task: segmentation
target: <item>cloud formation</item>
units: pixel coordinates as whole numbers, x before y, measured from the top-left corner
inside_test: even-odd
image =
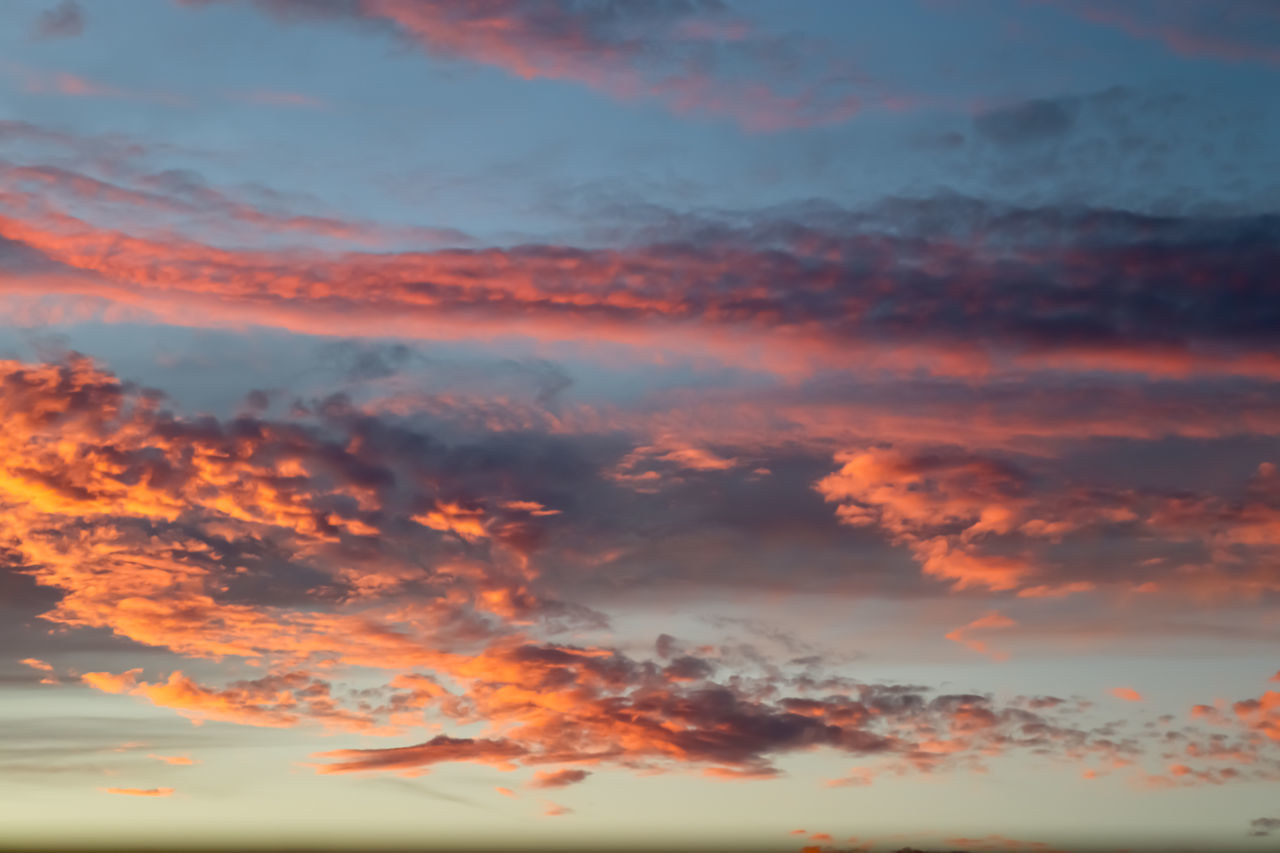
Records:
[[[35,34],[37,38],[45,39],[68,38],[78,36],[84,31],[84,13],[77,0],[60,0],[62,1],[40,13],[35,26]]]
[[[370,330],[420,338],[461,339],[516,333],[552,341],[574,341],[587,322],[595,337],[629,346],[648,346],[786,373],[812,370],[831,357],[855,358],[868,369],[959,376],[1038,372],[1107,372],[1161,377],[1244,376],[1273,380],[1280,370],[1273,334],[1274,223],[1265,218],[1206,223],[1103,211],[993,210],[961,203],[907,211],[945,217],[943,223],[984,222],[991,235],[984,248],[935,227],[929,236],[897,236],[855,214],[835,215],[823,227],[797,219],[766,219],[753,228],[671,235],[668,240],[607,250],[548,245],[380,254],[226,250],[179,237],[159,241],[100,228],[65,214],[0,218],[0,234],[13,250],[47,262],[38,279],[43,293],[108,301],[128,317],[198,325],[258,324],[311,333]],[[0,281],[8,294],[30,293],[36,279],[29,272]],[[1228,290],[1205,289],[1206,280],[1231,281]],[[1115,287],[1115,270],[1125,269],[1127,286]]]
[[[594,2],[565,3],[512,0],[466,3],[425,0],[361,0],[353,3],[321,4],[300,0],[258,0],[253,4],[281,23],[351,23],[413,45],[434,57],[494,67],[518,79],[564,80],[624,101],[652,100],[679,114],[725,117],[750,131],[767,132],[841,124],[856,114],[867,94],[863,76],[828,45],[803,45],[761,32],[719,0],[646,4]],[[186,3],[198,9],[209,2]]]
[[[12,779],[20,831],[50,832],[41,786],[88,795],[87,816],[218,813],[220,828],[272,824],[297,832],[420,833],[422,809],[437,806],[432,837],[511,831],[532,842],[643,820],[644,805],[606,800],[659,774],[740,805],[796,794],[789,816],[748,815],[807,849],[869,849],[911,843],[1050,851],[1053,842],[1018,839],[1016,803],[962,836],[944,809],[875,842],[821,816],[843,802],[887,803],[926,784],[1055,777],[1117,827],[1183,802],[1169,828],[1187,834],[1221,803],[1238,838],[1280,778],[1280,672],[1254,666],[1280,642],[1280,334],[1275,124],[1268,109],[1272,13],[1258,4],[1048,2],[962,10],[919,4],[778,8],[720,0],[159,0],[145,13],[46,0],[21,8],[1,71],[13,83],[0,129],[0,515],[0,686],[12,693],[0,741],[0,779]],[[666,809],[683,824],[742,831],[737,805],[710,816],[682,795]],[[317,808],[366,795],[375,811]],[[282,795],[256,797],[259,770]]]
[[[335,405],[317,422],[183,420],[163,409],[161,397],[125,385],[81,358],[58,365],[6,365],[0,396],[6,418],[5,524],[22,544],[24,571],[63,596],[43,618],[65,626],[104,627],[132,640],[200,659],[238,658],[268,665],[269,675],[211,688],[178,671],[147,681],[140,670],[85,673],[80,680],[104,692],[136,697],[193,719],[269,728],[314,724],[336,731],[393,736],[424,725],[426,712],[460,724],[485,723],[484,737],[437,735],[411,746],[324,751],[318,771],[422,773],[441,762],[471,761],[502,767],[561,765],[532,779],[534,789],[583,781],[594,764],[666,770],[695,766],[722,778],[777,776],[777,757],[820,747],[914,773],[980,765],[986,756],[1027,749],[1073,757],[1140,750],[1052,717],[1053,704],[1034,711],[971,694],[933,694],[925,688],[869,684],[767,665],[751,676],[720,654],[680,654],[669,640],[665,660],[644,660],[605,646],[569,645],[529,636],[577,613],[543,587],[525,526],[561,519],[528,511],[537,502],[475,489],[487,479],[466,480],[444,445]],[[942,484],[940,491],[899,492],[857,475],[902,457],[857,459],[843,472],[839,494],[886,507],[879,523],[910,535],[921,524],[962,522],[961,538],[978,523],[1003,531],[1018,515],[984,511],[994,496],[1017,500],[1019,475],[989,463],[939,457],[910,463]],[[315,669],[336,666],[384,672],[384,686],[361,700],[339,695]],[[1270,694],[1234,707],[1241,722],[1267,734]],[[408,540],[438,555],[430,570],[387,561]],[[432,522],[430,513],[485,522],[468,527]],[[969,631],[1012,624],[990,614],[967,627]],[[274,585],[299,572],[313,584],[291,588]],[[717,675],[726,665],[739,671],[725,680]],[[377,563],[359,562],[369,548]]]

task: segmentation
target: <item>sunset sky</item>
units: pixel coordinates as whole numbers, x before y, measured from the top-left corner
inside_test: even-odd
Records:
[[[0,846],[170,843],[539,847],[720,844],[797,851],[1177,849],[1275,851],[1280,841],[1280,3],[1272,0],[135,0],[6,0],[0,22]]]

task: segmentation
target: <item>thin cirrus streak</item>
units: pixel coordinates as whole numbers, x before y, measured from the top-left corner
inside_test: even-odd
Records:
[[[182,95],[165,91],[128,89],[66,71],[49,71],[6,63],[6,71],[19,79],[24,90],[34,94],[51,94],[72,98],[80,98],[134,101],[178,108],[191,106],[190,100]]]
[[[772,132],[843,124],[859,112],[865,102],[892,104],[901,99],[888,98],[827,44],[819,51],[828,58],[817,69],[818,83],[796,73],[794,65],[812,65],[813,51],[785,45],[782,39],[754,33],[752,25],[719,3],[663,4],[570,4],[506,0],[474,4],[411,0],[363,0],[355,4],[330,5],[298,0],[265,0],[254,4],[281,22],[351,22],[399,36],[432,55],[494,67],[521,79],[567,80],[624,101],[654,100],[677,114],[725,117],[749,131]],[[716,61],[724,53],[735,58],[724,65],[747,65],[758,78],[788,76],[784,86],[737,76]],[[183,4],[197,9],[210,4],[205,0]]]
[[[1276,38],[1280,33],[1280,15],[1273,4],[1246,0],[1225,0],[1221,3],[1203,4],[1181,0],[1131,3],[1120,6],[1084,0],[1068,0],[1057,5],[1090,22],[1115,28],[1137,39],[1159,41],[1172,51],[1185,57],[1233,62],[1255,62],[1270,66],[1280,66],[1280,49],[1276,48]]]
[[[115,183],[60,166],[47,164],[26,165],[0,160],[0,202],[15,210],[42,215],[51,222],[73,223],[65,208],[90,204],[119,223],[125,215],[137,222],[132,226],[140,231],[157,227],[151,223],[165,222],[170,227],[185,218],[187,227],[201,228],[214,221],[225,236],[242,238],[247,234],[309,238],[367,246],[379,246],[406,241],[421,244],[469,245],[470,237],[455,229],[383,226],[328,217],[266,210],[204,183],[190,173],[169,171],[129,176],[128,184]],[[110,171],[123,172],[118,165]]]

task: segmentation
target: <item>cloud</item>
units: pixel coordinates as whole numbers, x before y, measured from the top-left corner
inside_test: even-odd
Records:
[[[148,797],[157,798],[170,797],[175,793],[175,789],[168,787],[152,788],[148,789],[132,788],[121,788],[111,787],[98,789],[109,794],[121,795],[139,797]]]
[[[112,693],[123,693],[144,698],[159,707],[170,708],[198,724],[208,720],[271,728],[293,727],[306,720],[320,723],[331,730],[370,733],[384,733],[371,716],[340,708],[331,695],[330,684],[298,672],[267,676],[256,680],[234,682],[222,690],[206,687],[175,670],[165,682],[148,683],[137,681],[138,669],[118,676],[105,673],[87,673],[81,677],[87,685]],[[176,763],[190,763],[190,759],[160,759]]]
[[[1019,839],[1000,834],[990,834],[980,837],[954,837],[946,839],[946,843],[953,845],[958,845],[977,851],[1002,851],[1002,853],[1012,853],[1012,851],[1040,851],[1040,853],[1066,853],[1068,852],[1044,842]]]
[[[512,768],[512,760],[527,754],[527,749],[508,740],[457,738],[440,735],[426,742],[414,746],[385,749],[344,749],[319,753],[314,757],[329,759],[333,762],[320,767],[318,772],[327,774],[366,771],[398,770],[405,775],[416,775],[427,772],[431,765],[442,762],[474,762],[492,764],[502,768]]]
[[[1058,728],[1032,712],[996,708],[988,698],[971,695],[942,695],[931,698],[889,687],[856,684],[856,695],[828,695],[819,700],[790,696],[767,702],[749,695],[756,690],[738,685],[664,683],[653,666],[599,650],[526,646],[490,651],[451,668],[451,678],[470,682],[463,720],[484,720],[508,736],[496,739],[455,738],[442,735],[416,746],[336,751],[316,755],[331,762],[318,767],[321,773],[389,771],[412,775],[443,761],[475,761],[505,768],[554,762],[621,763],[633,768],[672,769],[693,764],[724,778],[765,778],[779,773],[769,760],[773,755],[824,747],[849,754],[898,760],[913,772],[931,772],[944,766],[965,765],[977,752],[1049,746],[1051,736],[1083,748],[1092,736],[1082,731]],[[533,787],[552,787],[586,775],[585,769],[536,775]]]
[[[40,13],[35,26],[35,37],[42,39],[68,38],[78,36],[84,31],[84,13],[77,0],[60,0],[62,1]]]
[[[1234,375],[1271,379],[1280,373],[1280,356],[1268,331],[1272,307],[1265,272],[1273,261],[1275,223],[1265,217],[1215,221],[1145,218],[1113,211],[996,210],[977,204],[938,205],[930,235],[907,238],[880,229],[910,227],[908,222],[877,223],[850,213],[828,216],[826,225],[784,218],[726,232],[670,235],[670,241],[606,249],[553,245],[375,254],[222,249],[183,238],[148,239],[96,227],[64,215],[50,221],[0,216],[0,234],[17,248],[42,255],[60,272],[2,279],[3,292],[55,294],[119,303],[123,317],[190,325],[256,324],[310,333],[362,332],[453,340],[517,334],[543,340],[584,343],[581,330],[590,327],[592,339],[796,375],[839,358],[856,358],[866,371],[962,376],[1097,372],[1170,378]],[[984,249],[947,232],[979,223],[992,231]],[[1210,295],[1196,283],[1207,275],[1238,282],[1228,294]],[[1114,287],[1116,267],[1124,266],[1129,287]],[[108,256],[95,249],[106,240],[115,248]]]
[[[109,213],[117,222],[141,229],[162,219],[171,225],[181,222],[191,229],[241,237],[276,235],[377,246],[397,243],[467,245],[470,241],[467,235],[454,229],[382,226],[374,223],[344,220],[338,217],[296,213],[282,208],[278,202],[263,204],[246,199],[247,192],[210,186],[199,174],[186,170],[169,170],[140,174],[121,173],[119,167],[106,169],[118,182],[106,181],[86,172],[53,165],[19,165],[0,161],[0,178],[13,190],[11,199],[31,199],[30,189],[36,189],[47,207],[55,196],[68,207],[89,205]],[[110,94],[84,81],[64,80],[68,95],[76,92]]]
[[[1143,697],[1141,693],[1131,688],[1125,687],[1116,687],[1108,689],[1108,692],[1115,697],[1128,702],[1139,702],[1143,701]]]
[[[10,72],[18,76],[25,91],[36,94],[47,94],[76,98],[136,101],[171,107],[185,107],[190,105],[188,98],[176,93],[157,90],[138,90],[123,88],[107,82],[64,71],[49,71],[19,66],[10,66]]]
[[[1020,598],[1049,598],[1091,592],[1106,576],[1074,566],[1060,573],[1047,558],[1058,542],[1107,530],[1149,531],[1167,546],[1196,540],[1213,552],[1206,562],[1185,564],[1175,577],[1158,568],[1159,576],[1128,575],[1125,580],[1130,589],[1152,591],[1174,586],[1201,594],[1252,594],[1275,584],[1270,568],[1228,555],[1232,546],[1253,545],[1268,553],[1274,540],[1279,496],[1274,465],[1262,463],[1237,500],[1153,491],[1036,483],[1034,474],[1000,458],[947,449],[910,451],[884,446],[836,454],[842,468],[816,481],[814,489],[836,508],[838,521],[851,527],[877,529],[911,552],[924,572],[958,589],[984,588],[998,592],[1015,592]],[[1163,565],[1164,557],[1156,557],[1144,564],[1154,569]]]
[[[853,526],[880,526],[898,541],[911,547],[925,572],[952,581],[958,589],[980,585],[995,590],[1015,589],[1033,569],[1024,556],[983,555],[969,543],[986,533],[1007,533],[1020,525],[1027,484],[1022,472],[991,459],[958,454],[934,454],[908,455],[887,449],[841,454],[836,460],[844,464],[839,471],[820,480],[814,487],[826,501],[838,503],[837,514],[843,523]],[[961,526],[959,535],[939,535],[941,529]]]
[[[578,769],[564,769],[557,771],[539,771],[527,785],[527,787],[538,789],[546,789],[566,787],[582,782],[591,775],[589,771]]]
[[[5,541],[14,542],[22,571],[61,596],[42,617],[65,628],[94,628],[213,665],[239,659],[261,669],[258,677],[205,685],[178,669],[151,681],[141,668],[83,674],[82,683],[126,700],[141,700],[191,719],[269,728],[307,727],[405,738],[409,746],[330,750],[317,755],[319,773],[422,773],[443,762],[474,762],[501,768],[570,766],[533,779],[566,781],[599,766],[668,772],[690,769],[733,780],[777,777],[781,757],[818,749],[875,763],[867,774],[980,770],[988,757],[1023,750],[1073,763],[1092,758],[1132,763],[1145,754],[1142,744],[1073,722],[1069,704],[1000,703],[988,696],[821,676],[812,656],[773,662],[763,655],[659,640],[652,660],[605,645],[555,642],[553,634],[597,617],[574,602],[573,554],[616,543],[645,516],[617,511],[649,499],[607,476],[638,440],[592,457],[590,440],[575,439],[580,455],[566,454],[549,435],[471,433],[463,444],[450,444],[411,418],[371,415],[340,396],[314,401],[285,418],[181,416],[159,394],[132,386],[80,356],[58,363],[0,364],[0,494]],[[835,534],[857,529],[901,544],[934,582],[1019,597],[1093,580],[1035,550],[1098,527],[1218,541],[1247,563],[1247,549],[1274,547],[1275,472],[1263,465],[1238,497],[1077,489],[997,454],[883,446],[845,452],[825,478],[815,457],[796,475],[774,460],[768,490],[788,478]],[[1214,784],[1271,772],[1262,760],[1251,770],[1191,766],[1240,751],[1203,738],[1159,784]],[[671,459],[686,482],[671,486],[672,510],[705,502],[707,478],[742,477],[741,468],[678,453]],[[1234,725],[1267,734],[1271,699],[1268,693],[1222,712]],[[1023,623],[994,610],[950,637],[975,647],[975,631],[1020,629]],[[482,737],[420,732],[429,720],[488,727]],[[712,585],[737,582],[744,567],[736,560],[726,567],[703,566]],[[340,686],[357,667],[372,686],[355,693]],[[749,517],[739,523],[759,536],[766,526]],[[1109,582],[1131,584],[1146,576],[1130,573]],[[838,504],[839,527],[822,501]]]
[[[1234,703],[1232,708],[1239,720],[1251,729],[1275,741],[1280,741],[1280,691],[1266,691],[1260,697],[1242,700]]]
[[[1004,145],[1022,145],[1054,140],[1069,132],[1075,124],[1076,112],[1074,104],[1060,100],[1038,99],[983,112],[974,118],[974,127],[978,134],[991,141]]]
[[[1270,4],[1240,0],[1206,3],[1195,0],[1143,0],[1120,7],[1088,0],[1069,0],[1058,5],[1092,23],[1117,29],[1134,38],[1161,42],[1170,51],[1183,57],[1231,62],[1253,62],[1280,67],[1280,50],[1275,47],[1280,31],[1280,16]]]
[[[1280,831],[1280,818],[1272,818],[1264,817],[1255,819],[1250,822],[1250,830],[1247,834],[1252,837],[1266,837],[1270,836],[1272,832]]]
[[[897,103],[827,44],[757,33],[753,25],[716,1],[649,4],[522,2],[506,1],[464,5],[435,0],[377,0],[348,4],[317,4],[292,0],[261,0],[254,5],[282,23],[351,23],[366,32],[387,34],[436,58],[494,67],[523,80],[563,80],[623,101],[655,101],[676,114],[724,117],[751,131],[768,132],[841,124],[858,112],[864,101]]]
[[[229,99],[259,106],[272,107],[315,109],[325,108],[329,105],[320,98],[296,92],[262,89],[239,91],[226,93]]]
[[[1009,656],[1006,652],[990,649],[986,642],[971,636],[974,631],[1014,627],[1018,623],[996,611],[991,611],[967,624],[950,632],[945,635],[946,639],[959,643],[980,654],[989,655],[996,660],[1007,660]]]

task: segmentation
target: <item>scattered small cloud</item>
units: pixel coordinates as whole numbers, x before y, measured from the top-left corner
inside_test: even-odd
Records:
[[[550,772],[539,771],[529,783],[528,787],[536,789],[546,789],[566,787],[582,782],[591,775],[589,771],[578,769],[567,769],[558,771]]]
[[[69,38],[81,35],[84,29],[85,21],[83,10],[76,0],[62,0],[62,2],[41,12],[37,19],[34,31],[35,38],[48,39]]]
[[[1126,687],[1115,687],[1109,689],[1109,693],[1115,697],[1128,702],[1139,702],[1143,701],[1143,697],[1141,693],[1136,690]]]
[[[1250,830],[1247,834],[1251,837],[1268,837],[1275,832],[1280,832],[1280,818],[1266,817],[1254,819],[1250,823]]]

